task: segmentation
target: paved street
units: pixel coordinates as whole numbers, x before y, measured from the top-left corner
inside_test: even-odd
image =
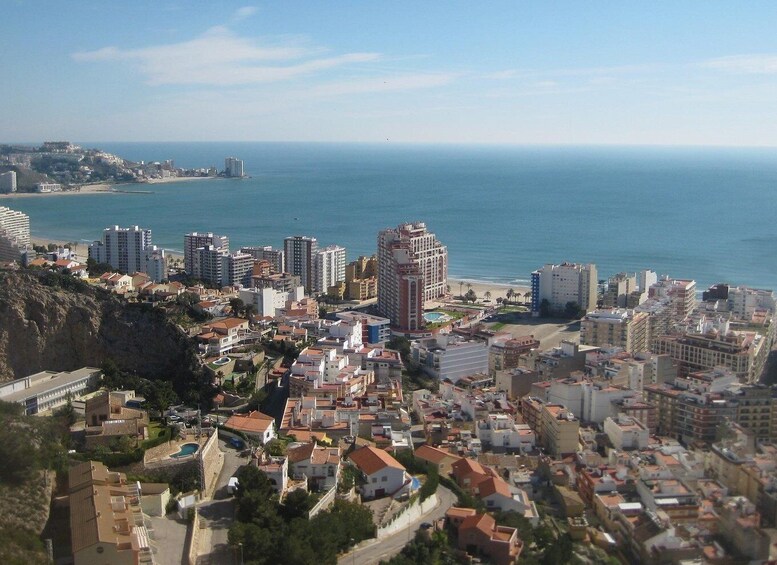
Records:
[[[404,546],[414,537],[417,530],[422,522],[431,522],[444,516],[446,511],[456,502],[456,497],[449,489],[439,485],[437,492],[440,503],[428,513],[410,524],[405,528],[390,536],[379,541],[365,541],[353,551],[343,555],[338,560],[339,565],[348,565],[355,563],[362,565],[374,565],[399,553]]]
[[[225,455],[224,465],[218,479],[213,500],[198,505],[201,526],[199,543],[200,553],[196,563],[203,565],[215,564],[228,565],[239,563],[239,556],[234,555],[228,545],[228,531],[233,521],[234,511],[234,499],[227,493],[227,485],[229,478],[235,474],[238,468],[248,462],[248,458],[239,456],[239,452],[223,440],[219,440],[219,446]]]
[[[186,522],[178,517],[177,513],[173,512],[166,516],[152,517],[148,518],[152,525],[154,535],[152,542],[156,549],[155,560],[158,565],[182,565],[184,561],[183,555],[186,538],[187,526]]]

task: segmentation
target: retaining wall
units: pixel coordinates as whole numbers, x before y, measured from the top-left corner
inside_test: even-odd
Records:
[[[376,538],[380,540],[404,528],[410,523],[418,519],[438,505],[438,499],[437,494],[434,494],[422,502],[419,502],[420,499],[416,499],[401,512],[395,515],[389,523],[378,528],[376,534]]]

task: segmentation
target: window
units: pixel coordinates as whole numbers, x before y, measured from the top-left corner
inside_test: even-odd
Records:
[[[377,478],[375,477],[373,477],[371,482],[373,483],[377,483]]]
[[[387,480],[387,476],[383,476],[381,479],[382,482],[386,482]]]

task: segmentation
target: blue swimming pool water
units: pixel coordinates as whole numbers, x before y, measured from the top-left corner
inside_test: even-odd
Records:
[[[442,320],[447,318],[446,314],[438,312],[429,312],[424,314],[423,315],[424,319],[429,322],[438,322]]]
[[[189,443],[182,445],[180,451],[170,456],[170,457],[175,458],[179,458],[188,456],[194,454],[199,448],[198,444],[194,443]]]
[[[412,479],[412,490],[417,490],[419,487],[420,489],[420,482],[418,478],[414,477]]]

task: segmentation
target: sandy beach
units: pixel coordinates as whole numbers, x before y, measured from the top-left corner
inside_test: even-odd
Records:
[[[21,198],[71,196],[93,194],[117,194],[135,192],[143,192],[145,186],[178,182],[187,182],[220,178],[218,177],[173,177],[162,179],[151,179],[145,182],[115,183],[100,183],[83,185],[77,190],[69,190],[57,192],[41,193],[29,193],[25,192],[5,193],[0,194],[0,199]]]
[[[466,294],[470,287],[476,294],[479,299],[484,298],[486,292],[491,292],[490,298],[494,303],[498,297],[505,298],[508,290],[512,288],[513,292],[523,295],[531,289],[527,286],[522,286],[503,284],[484,281],[461,280],[457,279],[449,279],[448,282],[452,296],[457,297],[461,294]]]

